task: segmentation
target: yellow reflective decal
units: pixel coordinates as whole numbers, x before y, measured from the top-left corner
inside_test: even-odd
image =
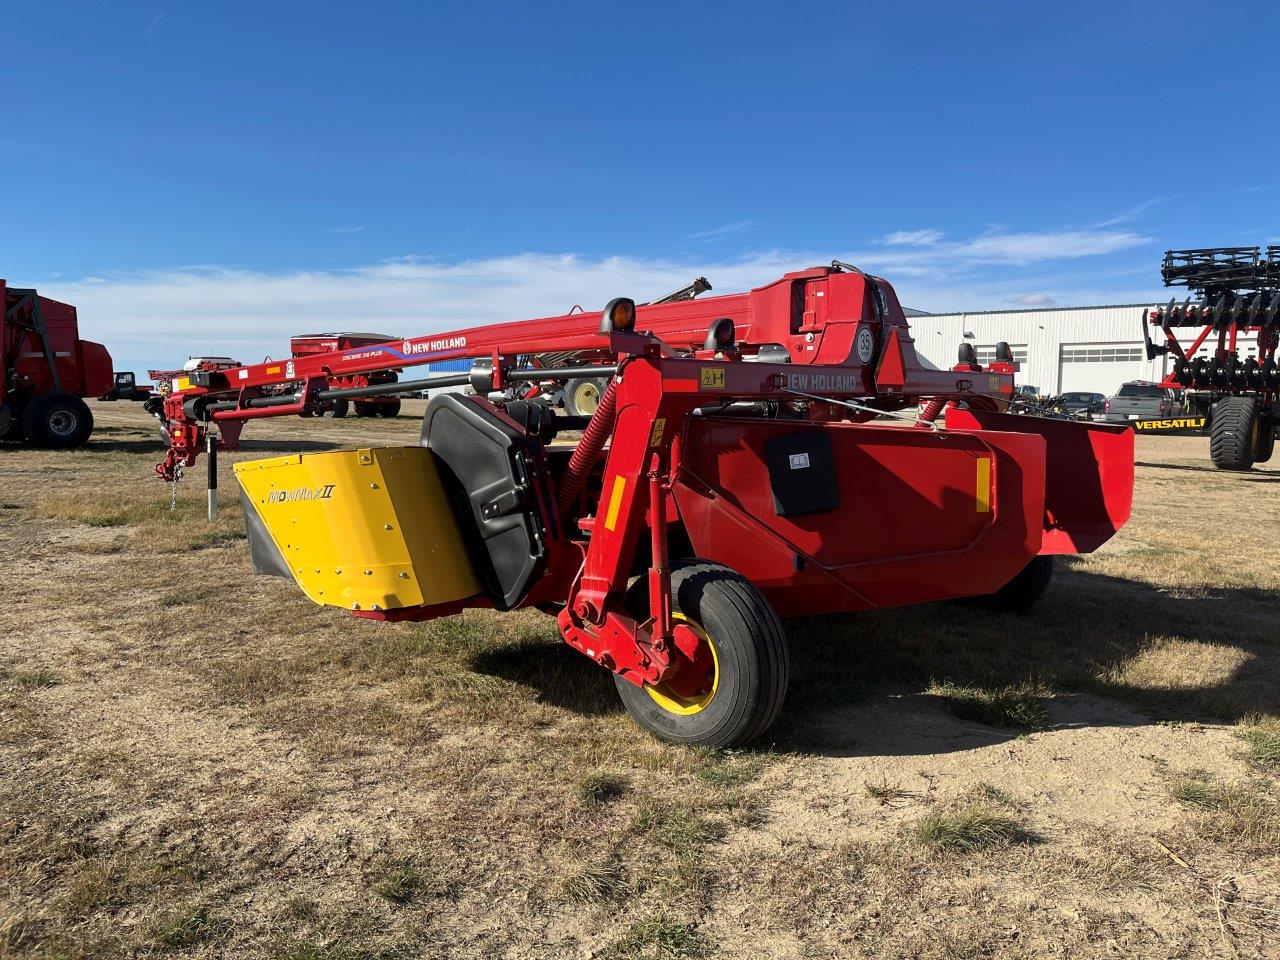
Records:
[[[981,513],[991,512],[991,459],[986,457],[977,458],[975,500],[976,512]]]
[[[611,531],[615,529],[622,502],[626,484],[625,477],[617,476],[614,482],[605,519],[605,528]]]
[[[1186,418],[1179,418],[1131,421],[1130,424],[1136,432],[1157,432],[1163,430],[1183,430],[1202,429],[1205,425],[1206,417],[1188,417]]]
[[[270,374],[275,374],[281,371],[281,366],[271,366],[267,367],[265,373]]]
[[[717,388],[725,388],[725,371],[723,367],[719,366],[715,367],[700,367],[700,389]]]
[[[186,376],[175,378],[174,385],[174,389],[179,392],[185,391],[190,388],[190,379]]]
[[[655,447],[661,443],[665,430],[666,418],[656,418],[652,428],[649,443],[649,447]]]

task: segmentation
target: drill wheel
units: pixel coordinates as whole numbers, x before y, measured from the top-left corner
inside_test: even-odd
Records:
[[[1219,469],[1237,471],[1249,470],[1253,466],[1262,428],[1259,419],[1256,399],[1248,396],[1227,396],[1213,406],[1210,433],[1210,452],[1212,461]]]

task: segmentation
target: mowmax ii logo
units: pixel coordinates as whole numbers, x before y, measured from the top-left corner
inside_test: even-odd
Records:
[[[278,503],[323,500],[331,499],[336,485],[332,483],[316,487],[302,487],[291,490],[276,490],[270,491],[267,498],[269,503]]]

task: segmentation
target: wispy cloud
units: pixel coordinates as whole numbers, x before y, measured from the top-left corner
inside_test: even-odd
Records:
[[[364,225],[356,225],[354,226],[339,226],[326,229],[324,232],[328,234],[353,234],[363,232],[368,228]]]
[[[1128,231],[1111,231],[1088,229],[1036,232],[1007,233],[1003,232],[990,233],[953,246],[949,252],[960,258],[994,263],[1027,264],[1050,259],[1065,259],[1109,254],[1150,242],[1150,238]]]
[[[687,239],[693,240],[708,241],[714,240],[730,234],[742,232],[747,230],[754,226],[754,220],[740,220],[713,228],[688,235]]]
[[[893,232],[883,237],[881,242],[887,245],[896,246],[929,246],[937,243],[945,236],[942,231],[934,229],[923,229],[910,231],[899,231]]]
[[[1058,301],[1049,294],[1042,292],[1038,292],[1010,298],[1007,302],[1019,305],[1036,308],[1058,306]]]
[[[1109,255],[1149,243],[1151,239],[1134,232],[1084,229],[1012,232],[998,226],[970,239],[956,240],[931,239],[929,243],[889,243],[885,237],[870,249],[851,255],[859,266],[880,271],[890,278],[916,277],[940,282],[969,276],[984,269],[1022,267],[1050,261],[1065,261],[1088,257]],[[928,234],[937,231],[913,231]]]
[[[149,40],[153,39],[158,32],[164,19],[167,15],[167,11],[163,11],[151,18],[144,30],[145,39]]]
[[[1161,203],[1165,202],[1170,198],[1160,197],[1150,199],[1134,206],[1108,219],[1102,221],[1094,225],[1094,230],[1132,222],[1138,219],[1144,212]]]

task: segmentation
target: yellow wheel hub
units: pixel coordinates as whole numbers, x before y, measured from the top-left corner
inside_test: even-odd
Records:
[[[574,405],[581,414],[589,414],[594,413],[600,402],[600,392],[596,384],[588,381],[580,384],[574,392]]]
[[[710,637],[700,626],[682,614],[674,612],[673,619],[677,622],[674,633],[676,666],[672,676],[658,684],[644,687],[650,698],[664,710],[676,715],[690,715],[698,713],[707,708],[718,690],[719,671],[718,654]]]

